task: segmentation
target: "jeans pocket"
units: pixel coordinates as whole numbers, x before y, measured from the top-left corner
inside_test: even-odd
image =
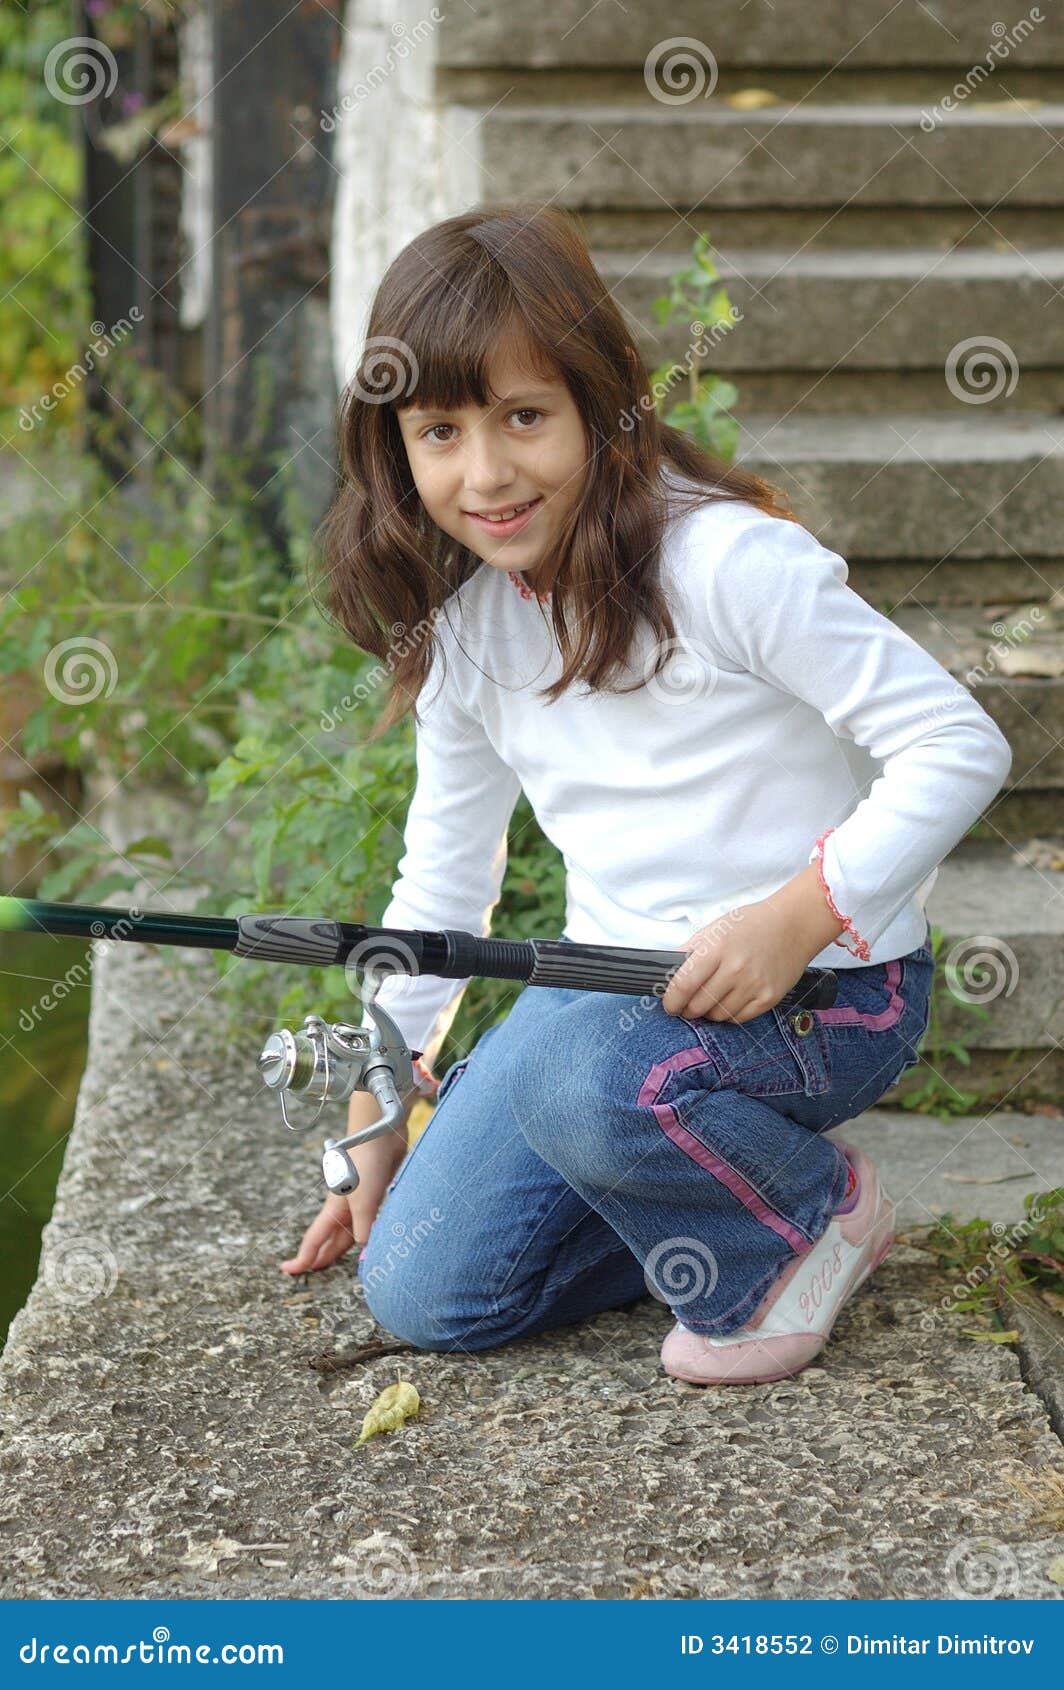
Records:
[[[776,1006],[745,1023],[691,1019],[687,1024],[713,1060],[723,1086],[756,1098],[820,1096],[832,1083],[831,1050],[822,1027],[808,1010],[793,1011]]]
[[[826,1035],[839,1076],[847,1075],[852,1092],[852,1114],[873,1107],[919,1059],[918,1048],[929,1023],[932,972],[924,948],[907,956],[861,969],[839,971],[839,1003],[831,1008],[814,1012]]]

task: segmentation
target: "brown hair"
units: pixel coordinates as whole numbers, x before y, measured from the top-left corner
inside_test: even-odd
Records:
[[[666,660],[676,632],[659,578],[659,553],[670,512],[658,479],[663,463],[698,485],[676,495],[700,504],[713,497],[746,501],[764,512],[796,520],[774,487],[751,472],[727,465],[658,417],[649,395],[647,372],[572,216],[551,207],[507,203],[439,221],[414,239],[394,259],[377,288],[359,366],[340,400],[340,490],[321,527],[321,609],[362,649],[388,661],[394,679],[372,741],[415,705],[433,661],[435,619],[444,601],[480,567],[482,559],[431,522],[414,486],[396,412],[416,402],[432,410],[489,405],[485,366],[504,335],[517,334],[536,375],[564,379],[582,418],[589,447],[587,474],[554,562],[549,613],[565,666],[558,679],[540,694],[552,702],[576,679],[602,689],[625,664],[637,615],[648,619],[661,650],[655,673]]]

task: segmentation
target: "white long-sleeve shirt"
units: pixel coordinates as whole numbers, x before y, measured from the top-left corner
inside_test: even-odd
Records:
[[[566,872],[566,936],[573,940],[673,950],[720,914],[767,897],[817,859],[826,898],[845,928],[809,965],[848,968],[886,961],[915,949],[926,936],[924,905],[940,864],[1000,789],[1012,764],[1008,741],[970,693],[917,643],[847,585],[848,564],[799,524],[731,499],[671,516],[660,567],[677,628],[677,647],[662,674],[625,695],[572,686],[552,705],[535,695],[562,670],[548,613],[518,575],[484,564],[447,601],[437,626],[447,663],[435,660],[418,702],[417,781],[406,819],[405,850],[381,925],[488,934],[507,862],[507,825],[522,788],[544,833],[562,853]],[[423,1051],[424,1090],[439,1084],[432,1068],[469,981],[392,976],[381,983],[377,1001],[392,1014],[411,1049]],[[638,621],[623,685],[650,671],[653,642],[647,623]]]

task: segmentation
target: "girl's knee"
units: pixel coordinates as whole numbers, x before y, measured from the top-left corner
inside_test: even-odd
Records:
[[[400,1274],[372,1261],[368,1255],[359,1269],[366,1303],[375,1321],[389,1333],[420,1350],[438,1352],[473,1351],[491,1348],[519,1335],[513,1312],[469,1295],[465,1290],[451,1292],[441,1283],[421,1282],[416,1292],[402,1282]]]

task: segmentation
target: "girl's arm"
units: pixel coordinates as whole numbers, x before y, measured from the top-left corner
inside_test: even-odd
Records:
[[[707,639],[738,663],[818,710],[837,735],[865,747],[882,765],[882,772],[848,815],[826,815],[809,851],[829,914],[822,919],[839,930],[835,942],[863,960],[896,914],[968,830],[1002,786],[1013,761],[1008,741],[968,690],[915,641],[847,585],[847,562],[798,524],[776,517],[759,517],[750,523],[710,571],[704,597]],[[775,896],[790,896],[807,907],[812,878],[805,870]]]
[[[377,925],[430,930],[453,928],[487,937],[507,862],[507,827],[521,789],[516,775],[494,750],[480,725],[459,701],[455,685],[456,665],[452,655],[442,676],[437,656],[419,699],[416,731],[416,783],[405,821],[404,846],[391,898]],[[394,1018],[410,1048],[421,1051],[419,1089],[431,1097],[440,1083],[432,1067],[469,982],[430,976],[394,976],[383,978],[375,999]]]
[[[842,946],[864,963],[899,909],[917,894],[1003,784],[1012,760],[1008,742],[970,693],[918,644],[846,585],[847,564],[800,525],[779,517],[757,516],[711,566],[694,592],[696,631],[726,664],[759,676],[794,698],[786,727],[792,744],[810,725],[802,706],[817,710],[838,737],[861,744],[883,767],[864,797],[842,814],[825,814],[808,849],[809,865],[768,897],[720,918],[683,945],[693,956],[675,972],[661,1004],[669,1013],[746,1022],[775,1004],[827,942]],[[786,759],[786,742],[771,752]]]

